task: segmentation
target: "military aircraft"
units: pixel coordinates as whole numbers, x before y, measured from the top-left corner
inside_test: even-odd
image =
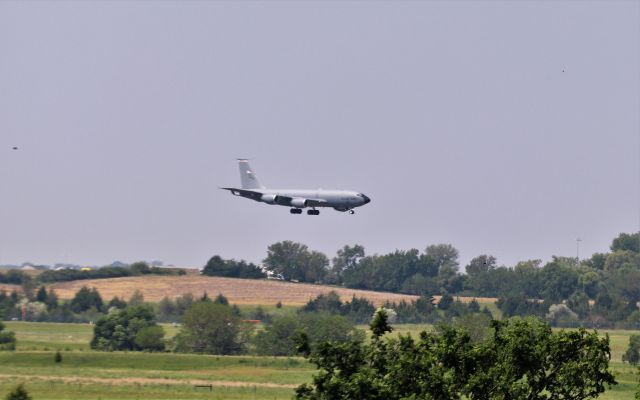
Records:
[[[307,215],[319,215],[320,211],[316,208],[325,207],[331,207],[338,211],[354,214],[354,208],[362,206],[371,201],[369,197],[359,192],[342,190],[328,190],[318,189],[314,190],[294,189],[267,189],[259,182],[247,159],[238,159],[241,179],[241,188],[235,188],[227,187],[222,189],[230,191],[234,195],[239,196],[272,205],[278,205],[291,207],[290,212],[294,214],[302,214],[303,208],[308,208]]]

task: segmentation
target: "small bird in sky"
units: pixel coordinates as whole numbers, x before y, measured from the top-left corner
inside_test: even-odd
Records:
[[[18,147],[17,146],[13,146],[12,149],[14,150],[18,150]]]

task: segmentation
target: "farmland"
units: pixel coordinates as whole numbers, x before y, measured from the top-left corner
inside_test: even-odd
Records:
[[[92,327],[87,324],[67,324],[7,322],[7,328],[15,332],[18,339],[17,352],[0,352],[0,396],[19,382],[26,382],[28,389],[35,399],[250,399],[291,399],[295,386],[310,381],[314,367],[301,358],[289,357],[216,356],[162,353],[108,352],[96,352],[89,349],[88,343],[92,334]],[[600,399],[633,399],[636,388],[637,376],[632,368],[621,362],[621,356],[627,345],[631,331],[602,331],[610,335],[612,351],[612,368],[620,384],[602,395]],[[432,329],[427,325],[397,325],[392,335],[403,333],[415,334],[424,329]],[[53,357],[55,350],[61,350],[63,358],[61,364],[56,364]],[[173,336],[178,329],[166,324],[167,336]],[[213,384],[212,391],[194,386]]]
[[[256,280],[201,276],[195,275],[185,275],[183,276],[151,276],[85,280],[81,280],[57,283],[50,285],[62,299],[71,299],[80,288],[84,286],[97,288],[103,298],[109,299],[115,296],[127,299],[137,290],[141,291],[146,301],[157,302],[165,296],[172,298],[190,293],[197,297],[206,291],[209,295],[224,294],[233,304],[244,305],[265,305],[274,304],[279,301],[286,305],[300,306],[320,294],[336,291],[344,301],[354,296],[366,298],[378,306],[386,301],[397,302],[403,300],[410,301],[418,296],[393,293],[362,290],[328,286],[270,280]],[[476,298],[480,304],[489,304],[495,302],[495,298]],[[459,298],[463,301],[470,301],[472,298]],[[435,295],[436,300],[440,297]]]

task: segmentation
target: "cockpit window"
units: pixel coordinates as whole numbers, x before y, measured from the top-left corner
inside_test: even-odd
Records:
[[[359,193],[356,195],[359,197],[364,197],[363,194]]]

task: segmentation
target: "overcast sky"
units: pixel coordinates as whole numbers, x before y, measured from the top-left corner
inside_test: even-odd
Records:
[[[1,1],[0,14],[0,264],[65,262],[98,265],[115,261],[158,260],[181,266],[202,266],[212,254],[261,262],[270,243],[292,239],[333,256],[342,245],[361,243],[369,255],[448,242],[460,250],[462,265],[483,252],[497,257],[500,264],[512,265],[519,260],[576,255],[576,238],[581,238],[581,256],[605,251],[617,233],[638,231],[640,216],[640,2],[462,2],[21,2]],[[320,216],[291,215],[288,209],[234,197],[217,187],[240,185],[236,157],[250,157],[259,179],[268,187],[353,189],[367,194],[373,201],[352,215],[323,209]]]

